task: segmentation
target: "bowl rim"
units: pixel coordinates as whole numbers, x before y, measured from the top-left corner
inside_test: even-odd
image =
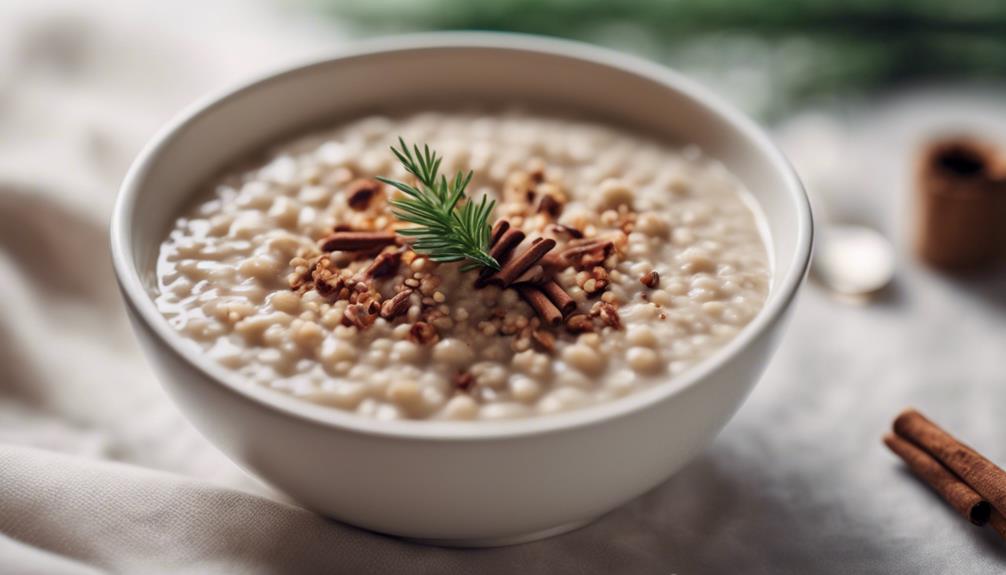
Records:
[[[665,66],[635,56],[575,41],[504,32],[433,32],[374,38],[356,43],[308,61],[286,65],[202,97],[179,112],[148,141],[129,168],[116,199],[110,226],[110,240],[114,271],[125,300],[135,317],[173,354],[219,386],[245,400],[289,416],[326,427],[369,435],[414,440],[484,440],[545,434],[598,424],[629,415],[688,390],[739,352],[777,322],[795,297],[809,266],[813,239],[813,224],[809,199],[789,162],[755,122],[696,82]],[[564,412],[511,420],[483,421],[378,420],[327,406],[319,405],[261,386],[217,364],[193,348],[157,310],[133,263],[132,232],[136,202],[144,179],[162,150],[188,126],[230,99],[263,86],[342,61],[426,49],[496,49],[569,58],[634,74],[681,94],[718,115],[753,142],[753,146],[785,182],[785,192],[795,205],[797,234],[794,263],[783,278],[770,289],[769,299],[755,317],[728,343],[677,377],[613,400]]]

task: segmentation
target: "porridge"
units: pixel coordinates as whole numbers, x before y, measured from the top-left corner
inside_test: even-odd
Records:
[[[420,113],[393,118],[372,116],[276,147],[259,160],[215,179],[208,195],[177,221],[159,250],[156,305],[172,325],[211,359],[262,385],[310,401],[380,419],[498,419],[545,414],[606,401],[676,376],[732,339],[759,312],[769,288],[769,262],[752,203],[742,185],[718,163],[690,147],[678,149],[614,127],[508,110],[500,113]]]

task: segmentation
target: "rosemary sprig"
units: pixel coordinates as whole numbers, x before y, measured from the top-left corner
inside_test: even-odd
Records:
[[[439,173],[442,158],[426,144],[421,151],[417,144],[410,149],[400,137],[400,149],[390,148],[408,172],[417,179],[420,186],[416,187],[404,182],[382,177],[377,179],[402,191],[408,197],[391,201],[393,214],[399,219],[417,226],[398,230],[399,235],[415,238],[411,248],[437,262],[469,261],[461,270],[485,267],[498,270],[500,265],[488,252],[491,228],[489,218],[496,204],[484,195],[478,203],[465,198],[465,191],[474,174],[458,172],[451,181]]]

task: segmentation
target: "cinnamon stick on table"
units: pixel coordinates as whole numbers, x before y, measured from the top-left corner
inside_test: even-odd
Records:
[[[1004,539],[1006,539],[1006,518],[996,510],[992,509],[990,516],[989,525]]]
[[[980,495],[927,453],[908,441],[893,434],[889,434],[884,437],[884,442],[890,450],[900,457],[917,476],[925,482],[966,519],[979,527],[989,521],[993,509]]]
[[[962,443],[929,420],[916,410],[910,408],[897,417],[893,426],[896,434],[913,443],[939,461],[991,504],[1000,512],[1006,512],[1006,472],[970,447]]]

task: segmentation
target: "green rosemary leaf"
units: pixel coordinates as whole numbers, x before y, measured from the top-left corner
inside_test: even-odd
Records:
[[[495,201],[483,196],[477,203],[464,195],[473,177],[473,172],[458,172],[451,180],[439,173],[443,159],[426,144],[421,150],[415,143],[411,148],[399,137],[399,148],[392,146],[391,150],[407,172],[416,178],[417,186],[383,177],[377,179],[402,191],[407,197],[391,201],[392,213],[400,220],[414,224],[414,227],[397,230],[400,235],[415,239],[411,248],[437,262],[452,262],[468,260],[461,270],[466,271],[483,267],[498,270],[500,265],[488,252],[491,230],[490,217],[495,207]]]

